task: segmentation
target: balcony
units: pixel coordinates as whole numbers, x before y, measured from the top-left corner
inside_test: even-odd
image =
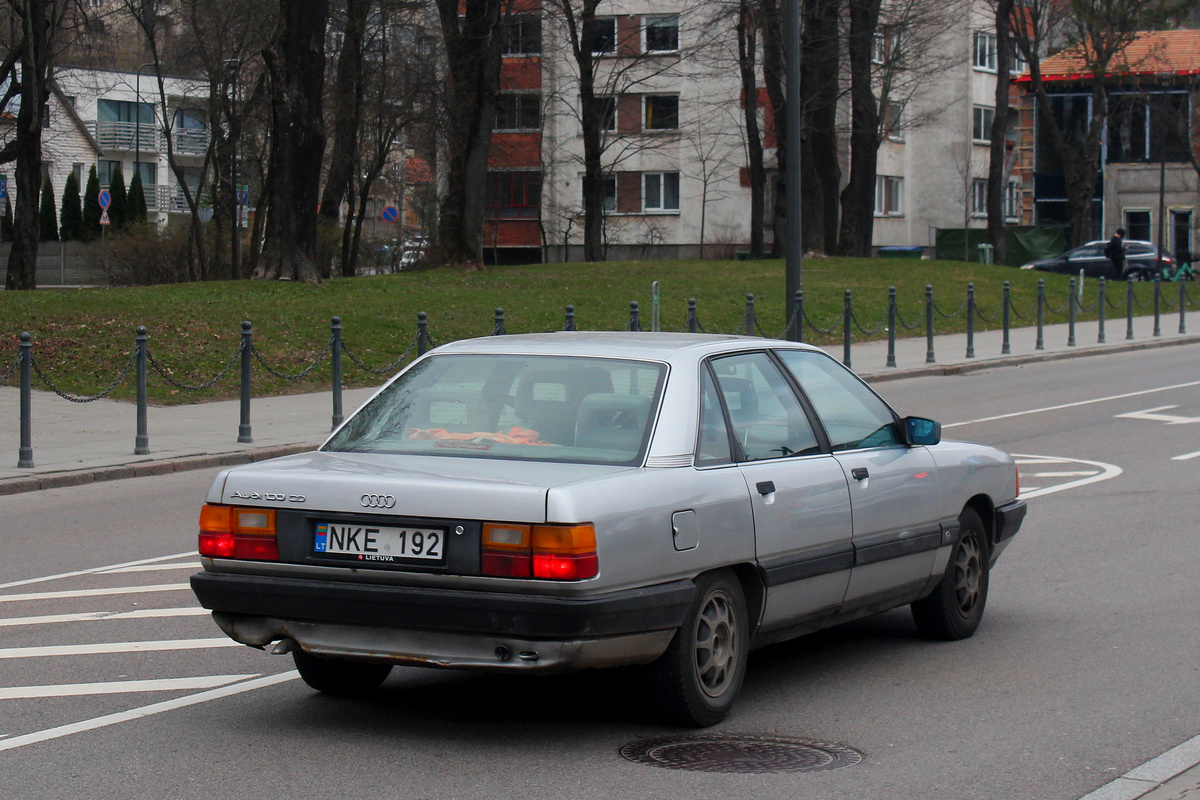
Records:
[[[88,124],[102,150],[111,150],[156,152],[160,149],[158,145],[159,138],[157,126],[149,124],[141,124],[130,122],[105,122],[95,121]]]
[[[209,132],[202,128],[182,128],[176,127],[172,132],[172,141],[174,152],[178,155],[193,155],[197,156],[204,155],[207,150],[209,142]]]

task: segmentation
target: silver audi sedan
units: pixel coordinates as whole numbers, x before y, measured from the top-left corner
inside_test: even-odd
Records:
[[[313,689],[334,694],[362,693],[379,687],[394,664],[535,673],[642,664],[650,697],[671,721],[702,726],[723,720],[739,692],[752,648],[908,604],[919,630],[932,638],[959,639],[973,635],[985,611],[990,569],[1026,515],[1012,457],[991,447],[942,440],[938,422],[899,414],[857,377],[817,347],[762,338],[691,334],[563,332],[465,340],[434,349],[392,379],[313,452],[232,468],[216,477],[200,515],[199,549],[205,569],[190,579],[195,593],[227,636],[248,645],[291,654],[302,677]]]

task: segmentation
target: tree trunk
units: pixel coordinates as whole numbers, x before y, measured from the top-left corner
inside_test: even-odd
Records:
[[[850,23],[847,45],[851,86],[851,151],[849,180],[841,195],[841,220],[838,249],[841,255],[870,257],[872,242],[877,158],[879,142],[879,119],[877,102],[872,89],[871,60],[872,48],[878,23],[881,0],[848,0]]]
[[[322,113],[322,96],[325,63],[324,40],[330,0],[281,0],[281,27],[275,43],[262,54],[272,77],[272,128],[274,136],[273,194],[268,222],[270,251],[263,265],[262,278],[297,280],[312,283],[320,282],[316,266],[318,184],[325,143]]]
[[[838,153],[837,124],[836,120],[840,64],[838,22],[839,0],[804,0],[801,63],[801,85],[805,138],[801,146],[802,168],[805,179],[801,188],[803,221],[804,249],[830,253],[836,248],[838,229],[838,198],[841,176]]]
[[[751,198],[750,243],[751,257],[755,259],[763,258],[764,253],[765,170],[762,139],[758,121],[758,92],[756,76],[757,22],[750,0],[741,0],[737,27],[739,63],[743,101]]]
[[[782,257],[786,251],[786,238],[790,232],[786,230],[787,188],[784,180],[789,154],[786,120],[787,116],[783,25],[781,9],[774,0],[761,0],[760,18],[763,41],[763,75],[765,87],[772,107],[776,145],[777,173],[774,178],[776,189],[773,208],[768,212],[772,214],[773,228],[772,257]]]
[[[446,189],[440,208],[437,250],[440,262],[478,267],[482,265],[482,228],[487,176],[487,159],[495,113],[495,100],[499,84],[501,40],[499,26],[503,0],[437,0],[447,57],[447,119],[445,132],[447,152]]]
[[[1010,27],[1014,6],[1014,0],[995,0],[995,27],[997,46],[997,70],[993,122],[990,134],[990,155],[987,190],[988,240],[993,245],[994,263],[1003,264],[1006,259],[1006,247],[1004,197],[1008,179],[1006,141],[1010,111],[1008,102],[1010,87]]]

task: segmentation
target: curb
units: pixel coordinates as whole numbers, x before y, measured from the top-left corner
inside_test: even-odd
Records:
[[[210,468],[240,465],[313,450],[317,444],[282,445],[224,453],[187,456],[86,470],[55,472],[25,477],[0,479],[0,496],[83,485],[100,482],[168,474]],[[1200,344],[1200,334],[1183,334],[1161,339],[1100,346],[1086,346],[1080,349],[991,358],[968,363],[927,366],[859,374],[869,384],[912,378],[962,375],[988,369],[1009,367],[1114,353],[1123,353],[1179,345]]]
[[[139,462],[132,464],[86,470],[58,472],[19,478],[0,479],[0,496],[50,489],[63,488],[108,481],[161,475],[210,468],[240,465],[316,449],[314,444],[294,444],[267,447],[258,449],[218,454],[208,454]]]

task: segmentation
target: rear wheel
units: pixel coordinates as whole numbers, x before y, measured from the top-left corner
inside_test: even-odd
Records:
[[[911,608],[916,625],[922,634],[931,638],[945,640],[956,640],[969,637],[976,631],[984,613],[989,585],[988,556],[986,532],[978,513],[967,507],[959,516],[960,534],[945,574],[931,595],[912,604]]]
[[[671,720],[685,725],[706,726],[719,722],[728,714],[743,682],[748,652],[749,631],[744,597],[740,584],[732,573],[722,571],[701,576],[696,582],[696,593],[684,624],[678,630],[668,649],[649,669],[655,701]]]
[[[338,696],[350,696],[366,694],[378,688],[387,677],[393,666],[389,664],[367,663],[313,655],[297,648],[292,654],[296,667],[305,683],[317,691]]]

